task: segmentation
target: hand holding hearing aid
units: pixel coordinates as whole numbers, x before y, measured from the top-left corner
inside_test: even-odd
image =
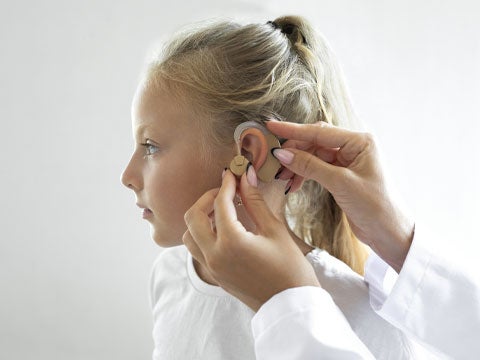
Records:
[[[256,176],[254,168],[250,166],[247,174],[242,174],[239,185],[244,207],[256,225],[255,234],[246,230],[242,223],[237,218],[237,212],[233,201],[236,193],[237,180],[230,170],[225,170],[220,189],[213,189],[205,193],[185,214],[185,221],[188,228],[183,237],[183,241],[194,258],[203,265],[220,286],[255,311],[272,296],[284,290],[299,286],[320,286],[312,267],[290,235],[286,226],[272,213],[255,184]],[[210,216],[213,212],[216,229],[212,228]]]
[[[266,126],[273,134],[288,139],[282,146],[281,150],[272,151],[285,168],[279,175],[280,179],[290,178],[295,174],[292,186],[292,192],[301,187],[304,180],[313,179],[330,192],[347,217],[351,228],[357,237],[371,248],[398,272],[402,267],[413,239],[414,223],[405,214],[395,202],[390,194],[380,161],[379,154],[372,134],[338,128],[325,122],[320,122],[313,124],[297,124],[286,122],[268,121]]]
[[[272,154],[272,150],[280,147],[280,141],[260,124],[255,122],[244,122],[235,129],[234,138],[237,145],[237,154],[230,163],[230,168],[224,170],[221,187],[207,192],[185,213],[185,221],[188,228],[182,239],[192,255],[224,289],[246,304],[255,311],[272,296],[288,288],[299,286],[320,286],[313,269],[291,236],[286,226],[272,213],[257,186],[259,181],[272,182],[281,165]],[[258,140],[262,142],[260,148],[269,150],[256,154],[255,167],[241,153],[241,144],[247,134],[254,134]],[[242,205],[255,225],[255,233],[248,231],[238,219],[236,206]],[[241,204],[236,201],[238,176],[240,179],[238,187],[242,198]]]

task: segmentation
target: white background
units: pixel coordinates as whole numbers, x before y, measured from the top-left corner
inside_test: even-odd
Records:
[[[388,171],[401,196],[417,220],[417,226],[426,226],[432,235],[428,240],[433,248],[439,243],[451,245],[451,250],[476,268],[480,195],[480,124],[480,12],[476,1],[363,1],[357,0],[323,1],[182,1],[14,1],[0,4],[0,167],[1,210],[0,243],[0,359],[144,359],[152,357],[151,320],[148,296],[149,269],[159,249],[149,237],[149,230],[134,202],[133,194],[121,186],[119,179],[133,146],[130,124],[130,103],[148,48],[188,22],[219,16],[227,16],[241,21],[264,22],[286,14],[305,14],[329,41],[343,67],[356,110],[368,129],[377,135]]]

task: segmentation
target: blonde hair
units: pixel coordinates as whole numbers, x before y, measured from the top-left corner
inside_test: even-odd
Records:
[[[205,149],[211,156],[215,146],[232,146],[234,128],[242,122],[250,120],[262,121],[269,117],[299,123],[312,123],[323,121],[339,126],[351,128],[356,127],[356,120],[343,79],[342,74],[333,55],[326,42],[302,16],[284,16],[265,24],[253,24],[241,25],[231,21],[213,22],[203,22],[177,34],[147,66],[144,76],[145,80],[158,86],[167,86],[169,91],[188,102],[207,120],[207,125],[202,127],[212,141]],[[332,195],[316,182],[310,180],[305,182],[302,189],[287,196],[285,214],[294,225],[292,230],[309,244],[326,250],[362,275],[367,252],[354,235],[343,212],[336,203]]]

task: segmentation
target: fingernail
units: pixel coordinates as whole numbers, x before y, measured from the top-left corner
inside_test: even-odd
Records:
[[[275,156],[275,155],[274,151],[278,149],[282,149],[279,147],[275,147],[270,150],[272,155]]]
[[[274,178],[277,179],[279,178],[281,174],[284,169],[285,168],[281,167],[276,174]]]
[[[227,168],[225,167],[222,173],[222,179],[223,179],[226,173]]]
[[[285,195],[287,195],[291,189],[291,186],[293,182],[293,179],[290,179],[287,184],[286,187]]]
[[[258,182],[256,173],[254,168],[251,163],[248,166],[247,171],[247,175],[246,175],[248,183],[252,186],[255,187],[257,187]]]
[[[294,155],[293,153],[287,150],[283,149],[274,149],[272,152],[273,155],[281,162],[288,165],[289,164],[292,162]]]

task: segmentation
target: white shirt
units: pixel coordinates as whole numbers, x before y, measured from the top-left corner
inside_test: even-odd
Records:
[[[265,351],[271,359],[310,359],[300,352],[294,356],[281,357],[288,354],[283,348],[294,349],[297,339],[292,333],[308,319],[316,322],[324,308],[329,309],[327,314],[332,320],[324,329],[324,333],[330,337],[331,345],[336,347],[341,353],[349,358],[360,350],[360,358],[371,357],[386,359],[403,359],[414,358],[414,346],[402,333],[376,314],[370,307],[367,287],[362,277],[355,273],[344,263],[321,250],[315,249],[306,256],[314,268],[320,282],[331,295],[319,288],[326,295],[321,301],[317,301],[313,310],[319,313],[296,323],[290,322],[286,337],[270,328],[272,324],[281,323],[289,314],[282,311],[282,303],[265,314],[264,321],[252,321],[254,314],[248,307],[219,287],[207,284],[199,278],[194,268],[191,256],[183,245],[163,250],[153,264],[151,282],[151,297],[154,324],[153,337],[155,346],[153,359],[211,359],[249,359],[262,358]],[[343,333],[336,331],[348,327],[352,333],[352,353],[346,345]],[[263,335],[267,333],[263,347],[257,346]],[[328,358],[326,351],[321,358]],[[296,309],[301,311],[302,305]]]
[[[441,257],[438,247],[435,253],[424,247],[421,240],[428,236],[421,227],[416,226],[415,237],[403,266],[393,287],[384,285],[384,278],[395,271],[374,253],[368,260],[366,266],[366,279],[370,284],[371,304],[378,314],[399,328],[417,338],[424,343],[455,359],[467,359],[478,358],[480,353],[480,279],[462,269],[460,264],[454,265],[445,257]]]
[[[154,325],[153,330],[154,349],[153,360],[228,359],[237,360],[255,359],[253,339],[250,329],[250,322],[254,312],[237,299],[226,292],[220,287],[209,285],[199,278],[194,268],[192,259],[184,245],[164,249],[154,262],[151,279],[151,299]]]
[[[392,286],[385,286],[385,277],[394,270],[374,254],[367,261],[365,278],[369,284],[371,306],[384,318],[402,330],[446,355],[441,355],[437,352],[434,358],[443,358],[450,356],[456,359],[476,359],[480,353],[480,282],[439,256],[421,246],[422,230],[416,225],[415,236],[403,267]],[[327,306],[322,307],[323,311],[319,311],[318,303],[328,296],[323,290],[305,287],[286,290],[276,295],[261,307],[251,322],[265,331],[255,333],[255,343],[259,359],[289,359],[288,354],[283,357],[270,357],[267,349],[277,346],[279,335],[290,340],[291,347],[299,347],[290,350],[292,354],[300,352],[308,354],[311,359],[322,357],[325,350],[330,351],[332,358],[350,358],[343,355],[335,346],[331,346],[332,340],[327,331],[331,327],[330,323],[335,322]],[[353,359],[366,357],[364,348],[360,345],[355,352],[359,338],[347,327],[338,322],[338,333],[343,335],[343,340]],[[288,315],[280,321],[272,322],[272,314],[276,314],[279,308]],[[303,320],[314,316],[316,320]],[[298,311],[300,305],[304,310]]]

